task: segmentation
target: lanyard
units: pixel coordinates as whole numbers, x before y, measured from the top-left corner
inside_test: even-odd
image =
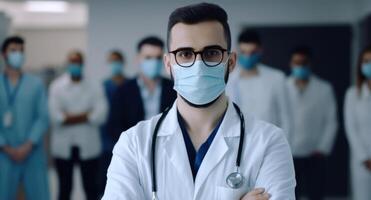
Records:
[[[16,96],[18,92],[20,86],[23,78],[23,76],[21,75],[16,86],[15,87],[11,93],[11,91],[9,83],[9,81],[6,75],[4,75],[4,83],[7,99],[9,108],[10,107],[12,107],[15,101]]]

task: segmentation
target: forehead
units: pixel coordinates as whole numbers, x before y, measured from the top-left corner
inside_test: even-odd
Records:
[[[214,45],[218,45],[224,48],[227,48],[227,43],[224,35],[224,31],[223,27],[219,22],[215,21],[208,21],[195,24],[191,24],[179,23],[173,26],[170,33],[170,52],[179,48],[188,47],[194,48],[196,50],[200,50],[207,46]]]
[[[19,43],[15,43],[13,42],[9,44],[7,48],[8,49],[19,49],[23,48],[23,44]]]
[[[367,59],[371,60],[371,50],[370,52],[366,52],[363,57],[365,59]]]

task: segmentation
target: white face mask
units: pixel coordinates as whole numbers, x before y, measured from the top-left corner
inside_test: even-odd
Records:
[[[226,63],[221,63],[218,65],[213,67],[209,67],[202,62],[204,61],[198,60],[190,67],[182,67],[177,64],[172,65],[172,69],[174,73],[174,89],[184,98],[191,103],[197,105],[204,105],[210,103],[216,99],[224,92],[226,84],[225,81]]]

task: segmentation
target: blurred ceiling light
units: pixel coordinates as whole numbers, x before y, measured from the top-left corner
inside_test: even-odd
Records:
[[[37,0],[35,1],[26,1],[25,4],[25,10],[29,12],[38,12],[57,13],[62,13],[67,11],[68,7],[68,3],[64,1],[45,1]]]

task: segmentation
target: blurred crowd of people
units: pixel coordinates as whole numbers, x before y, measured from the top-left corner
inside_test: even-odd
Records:
[[[20,36],[7,37],[3,42],[1,52],[6,65],[0,77],[0,199],[15,199],[19,184],[23,183],[26,199],[49,200],[50,196],[49,192],[47,159],[43,139],[49,128],[51,128],[50,148],[59,183],[58,200],[70,199],[73,185],[73,171],[75,164],[80,167],[83,186],[87,199],[92,200],[100,198],[104,192],[107,171],[112,155],[112,151],[122,132],[141,121],[146,120],[162,112],[173,103],[177,96],[174,90],[171,74],[170,79],[163,76],[163,57],[165,50],[163,41],[159,38],[152,36],[144,38],[138,43],[135,64],[138,68],[138,74],[133,78],[126,77],[126,58],[120,50],[112,50],[107,57],[107,66],[111,71],[111,76],[100,84],[84,76],[84,54],[74,50],[67,55],[66,72],[52,82],[47,90],[41,79],[23,71],[25,42]],[[247,29],[241,32],[238,38],[238,59],[239,65],[226,80],[227,84],[226,92],[230,99],[239,105],[244,113],[272,123],[286,131],[294,160],[297,184],[296,193],[299,199],[305,192],[311,200],[320,200],[324,198],[324,192],[326,158],[331,152],[336,137],[338,122],[337,104],[333,88],[330,83],[312,72],[312,48],[302,45],[293,48],[288,62],[291,72],[289,76],[277,69],[262,63],[262,56],[264,52],[259,34],[255,30]],[[345,118],[344,122],[351,152],[351,181],[353,200],[369,199],[371,193],[371,45],[360,52],[356,72],[356,84],[350,87],[346,94],[344,108]]]

